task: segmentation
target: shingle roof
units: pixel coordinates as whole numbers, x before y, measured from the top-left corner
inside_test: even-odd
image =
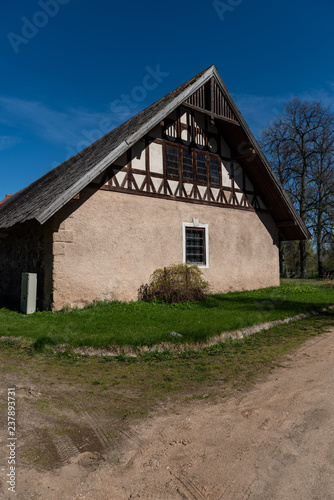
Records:
[[[139,113],[69,159],[11,197],[4,206],[0,206],[0,228],[8,228],[18,223],[22,223],[35,218],[38,220],[42,213],[74,185],[92,171],[93,167],[113,152],[144,125],[156,117],[160,111],[166,109],[171,102],[185,90],[193,85],[208,69],[197,75]],[[93,177],[94,179],[101,172],[94,172]],[[73,192],[69,199],[77,193]],[[88,179],[87,184],[93,179]],[[130,143],[125,145],[129,147]]]
[[[309,233],[273,172],[256,141],[228,92],[215,67],[211,66],[183,84],[86,148],[11,197],[4,203],[0,205],[0,229],[6,229],[29,220],[35,219],[42,224],[101,173],[133,144],[155,126],[213,76],[218,80],[224,92],[241,125],[239,132],[227,130],[228,137],[232,142],[236,140],[241,141],[247,139],[257,151],[258,165],[254,164],[254,171],[260,180],[264,180],[270,184],[269,192],[280,202],[281,210],[277,215],[276,220],[292,220],[296,226],[293,230],[285,229],[288,239],[304,239],[309,237]]]

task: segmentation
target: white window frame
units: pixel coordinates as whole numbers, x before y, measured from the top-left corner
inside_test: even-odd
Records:
[[[201,224],[198,219],[193,219],[193,222],[183,222],[182,225],[183,248],[183,263],[186,264],[186,229],[189,228],[204,228],[205,230],[205,249],[206,263],[204,264],[195,264],[200,268],[209,268],[209,225],[207,224]],[[190,262],[189,265],[193,265]]]

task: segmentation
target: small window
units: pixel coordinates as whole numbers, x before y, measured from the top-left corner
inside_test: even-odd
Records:
[[[197,169],[197,181],[202,182],[207,182],[206,162],[206,157],[203,155],[197,155],[196,159]]]
[[[217,159],[211,158],[210,159],[210,183],[219,185],[219,162]]]
[[[192,180],[193,180],[193,169],[192,158],[192,154],[191,152],[183,151],[183,162],[182,167],[183,175],[183,179]]]
[[[167,175],[170,176],[177,176],[179,175],[178,162],[178,150],[175,148],[171,147],[167,147]]]
[[[208,224],[200,224],[195,218],[193,223],[183,223],[183,262],[199,266],[200,267],[209,268],[209,258]]]
[[[205,228],[186,228],[186,262],[193,264],[200,264],[205,265],[206,261],[205,248]]]

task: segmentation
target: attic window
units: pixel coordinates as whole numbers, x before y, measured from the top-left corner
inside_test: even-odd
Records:
[[[219,164],[218,160],[214,158],[210,158],[209,170],[210,176],[210,183],[219,185]]]
[[[167,162],[167,175],[172,176],[177,176],[179,175],[178,162],[178,152],[177,148],[169,147],[167,147],[167,156],[166,154]]]
[[[206,156],[198,154],[196,158],[196,164],[197,180],[200,182],[207,182],[206,162]]]
[[[221,160],[218,155],[214,155],[208,152],[200,152],[200,151],[185,147],[182,145],[172,146],[166,145],[164,158],[166,177],[171,177],[175,180],[181,178],[185,182],[196,182],[196,183],[217,186],[221,185]]]
[[[192,153],[187,151],[183,150],[182,162],[182,169],[183,179],[189,180],[193,180],[193,168],[192,157]]]

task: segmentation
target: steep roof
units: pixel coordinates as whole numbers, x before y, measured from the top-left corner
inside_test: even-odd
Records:
[[[0,205],[0,229],[7,229],[17,224],[35,219],[43,225],[48,219],[92,181],[98,177],[102,172],[150,130],[160,123],[165,117],[191,96],[204,84],[214,77],[222,90],[240,126],[236,127],[227,121],[221,124],[227,139],[236,150],[241,143],[246,141],[256,152],[256,158],[249,163],[240,161],[251,179],[260,186],[261,196],[277,222],[281,224],[281,229],[284,239],[307,239],[310,235],[290,200],[275,175],[263,154],[259,146],[227,90],[219,75],[215,66],[211,66],[174,90],[92,144],[11,197],[4,203]]]

